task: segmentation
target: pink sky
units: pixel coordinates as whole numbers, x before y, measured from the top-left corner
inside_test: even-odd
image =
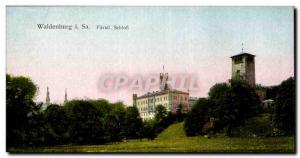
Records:
[[[50,88],[50,101],[59,103],[63,101],[65,88],[67,88],[69,99],[80,98],[104,98],[113,102],[120,100],[129,105],[132,103],[132,92],[125,89],[111,93],[106,93],[99,91],[97,83],[100,76],[107,73],[116,74],[124,74],[131,77],[137,74],[145,76],[162,72],[162,65],[165,65],[165,69],[170,75],[183,73],[197,76],[200,87],[199,92],[191,92],[191,96],[201,97],[206,96],[210,87],[219,82],[226,82],[231,76],[231,61],[230,56],[240,53],[241,49],[241,42],[245,43],[244,50],[249,53],[256,55],[256,82],[263,85],[275,85],[291,76],[294,76],[294,38],[293,7],[287,7],[98,7],[43,7],[7,7],[7,74],[29,76],[39,87],[39,93],[36,98],[37,101],[45,101],[46,95],[46,86]],[[39,30],[36,25],[40,23],[51,24],[80,24],[84,23],[90,26],[91,30]],[[128,25],[130,29],[126,31],[97,31],[94,26],[99,25]],[[138,92],[139,96],[146,92]]]

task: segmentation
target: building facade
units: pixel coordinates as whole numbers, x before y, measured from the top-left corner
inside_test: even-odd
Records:
[[[231,57],[232,61],[232,79],[238,78],[239,79],[245,80],[251,87],[255,88],[255,63],[254,58],[255,56],[251,54],[242,52],[242,53]]]
[[[136,106],[139,111],[140,115],[143,120],[152,119],[154,118],[155,114],[155,108],[159,105],[161,105],[165,107],[167,111],[171,111],[172,113],[176,113],[177,109],[181,109],[184,114],[190,110],[189,97],[189,92],[179,91],[180,90],[171,89],[169,85],[167,83],[168,77],[168,73],[160,73],[160,91],[149,92],[141,96],[137,96],[137,94],[133,94],[133,106]]]
[[[175,114],[178,109],[181,109],[184,114],[190,110],[189,99],[189,94],[190,93],[176,90],[165,90],[163,91],[150,92],[141,96],[137,97],[137,95],[133,93],[134,106],[136,106],[139,111],[140,115],[143,120],[152,119],[154,118],[155,114],[155,108],[159,105],[165,106],[164,107],[168,110],[166,111],[170,111]]]

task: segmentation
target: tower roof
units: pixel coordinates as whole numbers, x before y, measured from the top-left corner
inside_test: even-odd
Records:
[[[249,56],[254,57],[256,56],[249,53],[242,52],[242,53],[229,57],[232,58],[240,56]]]

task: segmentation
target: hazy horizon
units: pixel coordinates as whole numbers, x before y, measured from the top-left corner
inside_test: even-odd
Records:
[[[110,93],[101,92],[97,87],[99,77],[104,74],[124,74],[128,76],[139,74],[145,76],[162,72],[162,66],[165,65],[165,72],[171,74],[189,74],[197,76],[200,88],[199,92],[191,92],[190,96],[205,97],[210,87],[219,82],[225,82],[231,78],[231,56],[241,52],[241,43],[244,43],[244,51],[255,55],[255,63],[256,83],[267,86],[280,84],[284,80],[294,75],[294,7],[289,7],[7,7],[6,16],[7,23],[6,44],[6,70],[7,74],[29,76],[39,88],[39,93],[36,100],[45,102],[47,85],[49,87],[51,101],[61,103],[64,99],[65,88],[68,88],[68,99],[81,98],[86,97],[92,99],[103,98],[113,102],[120,100],[130,106],[132,102],[132,92],[125,89]],[[38,29],[37,24],[60,24],[64,25],[85,24],[89,26],[90,30],[44,30]],[[129,26],[129,30],[95,30],[96,25],[120,25]],[[146,92],[137,92],[141,95]]]

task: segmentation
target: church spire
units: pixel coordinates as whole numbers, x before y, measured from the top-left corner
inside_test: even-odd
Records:
[[[49,88],[47,87],[46,100],[46,105],[49,105],[50,103],[50,97]]]
[[[65,89],[65,96],[64,103],[66,103],[68,101],[67,96],[67,89]]]

